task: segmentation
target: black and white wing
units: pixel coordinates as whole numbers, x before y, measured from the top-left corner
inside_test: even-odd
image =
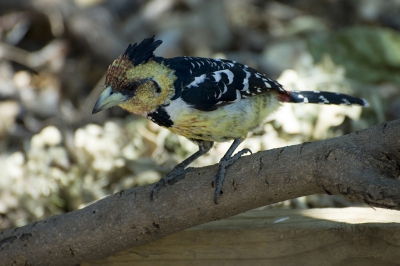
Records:
[[[221,106],[237,102],[245,98],[267,93],[273,92],[286,94],[286,92],[279,83],[269,78],[255,70],[247,66],[232,61],[224,60],[217,60],[207,59],[207,62],[211,62],[208,68],[203,67],[201,74],[192,78],[184,84],[181,92],[181,96],[184,101],[194,108],[205,111],[211,111],[216,109]]]

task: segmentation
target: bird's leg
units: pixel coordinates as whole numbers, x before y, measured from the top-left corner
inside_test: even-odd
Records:
[[[240,151],[233,156],[232,155],[235,150],[240,144],[243,140],[242,138],[236,138],[226,153],[221,159],[219,163],[219,170],[217,174],[214,178],[212,182],[213,186],[215,186],[216,187],[214,196],[214,200],[215,204],[219,204],[217,202],[218,197],[220,196],[223,183],[227,167],[232,164],[240,158],[243,154],[248,153],[246,152],[252,153],[250,149],[244,149]]]
[[[190,156],[186,159],[174,167],[172,171],[162,178],[153,188],[150,194],[150,197],[152,201],[153,199],[154,193],[155,193],[162,187],[168,184],[173,184],[183,178],[186,173],[191,171],[194,167],[190,167],[186,168],[187,166],[200,157],[206,153],[212,148],[213,144],[213,142],[209,141],[200,141],[196,140],[197,143],[199,147],[199,151],[198,151]]]

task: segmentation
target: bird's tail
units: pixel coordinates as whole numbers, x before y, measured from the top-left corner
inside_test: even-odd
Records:
[[[365,107],[369,107],[369,104],[365,99],[353,97],[345,94],[331,92],[319,91],[287,91],[286,90],[287,94],[281,95],[280,99],[282,102],[301,103],[327,104],[342,105],[357,105]]]

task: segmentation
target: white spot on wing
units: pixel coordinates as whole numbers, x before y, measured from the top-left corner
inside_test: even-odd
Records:
[[[242,90],[243,91],[244,91],[248,90],[249,86],[249,79],[251,75],[251,73],[245,70],[243,70],[246,74],[246,76],[243,82],[243,86],[244,86]]]
[[[219,99],[223,96],[222,95],[226,93],[228,89],[226,85],[224,83],[224,89],[221,93],[221,90],[217,98],[215,99]]]
[[[271,86],[268,82],[264,82],[264,83],[267,88],[271,88]]]
[[[216,82],[219,82],[221,79],[221,74],[223,73],[227,75],[228,79],[229,80],[228,85],[232,83],[233,81],[234,76],[232,72],[231,71],[226,69],[227,70],[219,70],[214,72],[213,75],[214,78]]]
[[[232,102],[239,102],[241,99],[241,95],[239,90],[236,90],[236,99]]]
[[[226,85],[224,83],[224,89],[222,93],[223,94],[225,94],[226,93],[228,89]]]
[[[198,77],[195,77],[195,80],[188,85],[187,88],[196,87],[198,87],[199,84],[203,82],[204,82],[205,78],[206,78],[206,74],[204,74]]]
[[[212,74],[212,75],[217,83],[218,82],[221,80],[221,76],[220,71],[217,71]]]

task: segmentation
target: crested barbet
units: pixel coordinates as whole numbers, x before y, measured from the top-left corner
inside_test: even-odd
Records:
[[[143,40],[140,44],[129,45],[123,54],[118,57],[108,68],[105,81],[105,89],[101,94],[93,109],[93,113],[118,105],[129,112],[141,115],[177,134],[185,137],[199,146],[198,151],[177,165],[155,185],[150,194],[151,199],[160,188],[168,184],[172,184],[183,177],[186,173],[192,170],[188,165],[209,151],[215,142],[234,141],[219,163],[219,169],[212,182],[215,187],[214,201],[217,205],[217,200],[220,195],[227,167],[251,150],[244,149],[233,155],[235,150],[246,137],[248,132],[260,126],[267,116],[273,112],[280,106],[280,102],[368,106],[366,100],[338,93],[318,91],[290,91],[283,89],[282,85],[254,69],[238,62],[228,60],[193,57],[178,57],[170,58],[156,57],[153,52],[163,41],[154,40],[154,36]]]

